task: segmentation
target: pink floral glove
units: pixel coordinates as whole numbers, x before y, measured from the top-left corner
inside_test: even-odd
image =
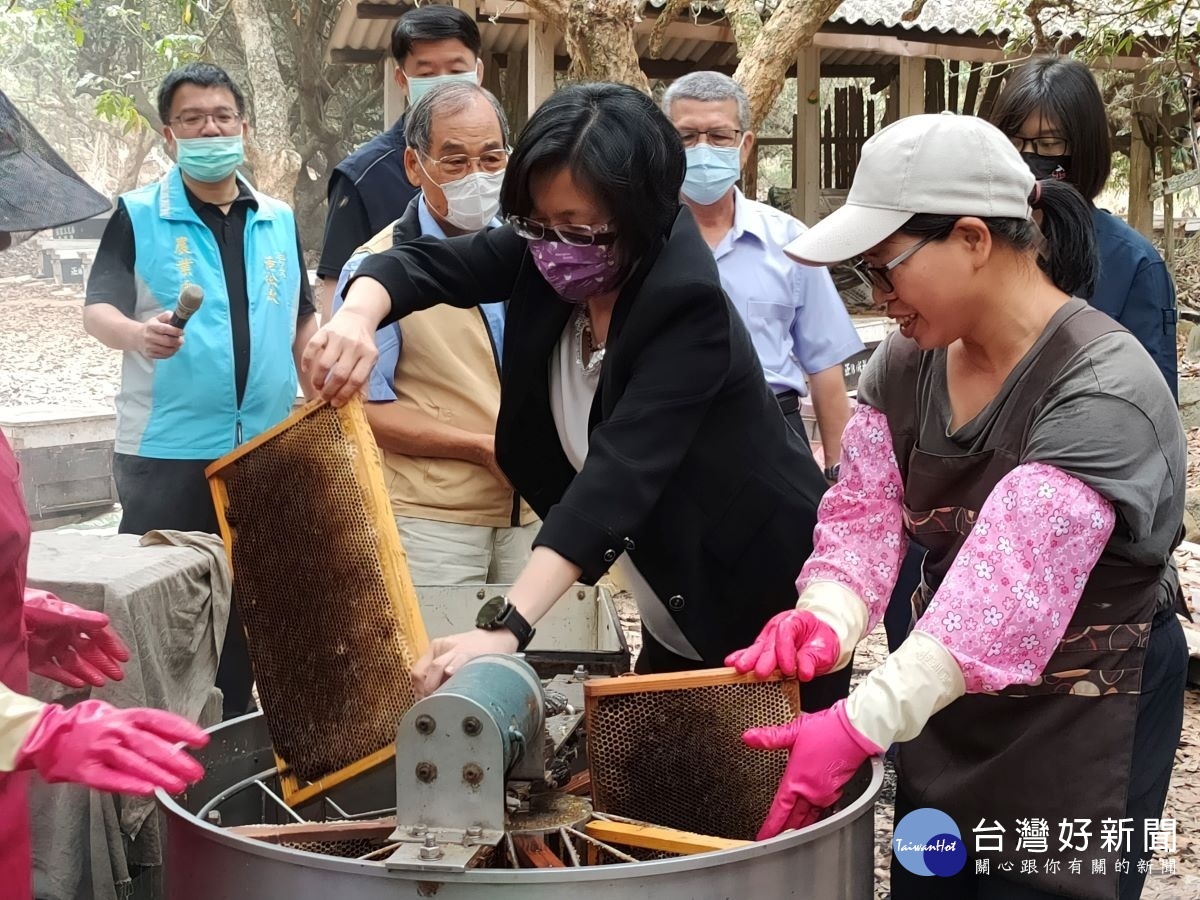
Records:
[[[832,628],[811,612],[804,610],[790,610],[778,614],[770,619],[754,643],[750,647],[728,654],[724,663],[743,674],[753,670],[757,678],[766,679],[778,668],[785,677],[795,677],[801,681],[810,681],[816,676],[829,672],[839,659],[841,652],[840,641]]]
[[[198,749],[208,743],[208,735],[187,720],[166,711],[145,708],[119,709],[99,700],[87,700],[68,709],[55,704],[47,705],[21,745],[16,758],[16,769],[35,768],[46,782],[71,782],[114,793],[149,795],[159,787],[176,794],[203,776],[203,767],[177,745],[181,742]]]
[[[26,590],[24,597],[24,616],[28,639],[28,652],[31,671],[72,688],[82,687],[86,684],[102,686],[107,679],[120,681],[123,677],[121,664],[130,659],[130,653],[121,640],[109,626],[109,618],[102,613],[85,610],[44,591]]]
[[[820,811],[833,805],[840,798],[844,785],[867,759],[884,751],[851,725],[846,713],[846,700],[839,700],[829,709],[802,715],[787,725],[752,728],[743,733],[743,741],[750,747],[767,750],[789,749],[790,753],[787,767],[764,823],[757,836],[758,841],[771,838],[788,829],[802,828],[818,820]]]

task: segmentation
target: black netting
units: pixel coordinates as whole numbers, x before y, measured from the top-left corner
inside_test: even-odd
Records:
[[[94,216],[109,209],[109,201],[89,186],[70,168],[0,91],[0,232],[34,231],[66,224]]]

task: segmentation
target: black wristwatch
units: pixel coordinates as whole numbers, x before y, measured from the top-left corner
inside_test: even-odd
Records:
[[[518,640],[517,652],[524,651],[535,635],[536,631],[505,596],[496,596],[487,600],[479,610],[476,617],[476,627],[491,631],[502,627],[508,629]]]
[[[826,468],[822,471],[827,482],[831,483],[835,483],[838,481],[840,473],[840,463],[836,463]]]

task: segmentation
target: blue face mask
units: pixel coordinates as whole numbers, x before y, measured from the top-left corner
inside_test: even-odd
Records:
[[[418,77],[414,76],[406,76],[408,85],[408,100],[410,108],[418,102],[428,91],[441,84],[457,82],[468,82],[473,84],[477,83],[476,70],[474,69],[468,72],[433,76]]]
[[[740,174],[740,146],[724,148],[715,148],[703,143],[686,149],[687,168],[682,190],[685,197],[697,204],[707,206],[722,198],[736,182]]]
[[[244,160],[243,139],[240,135],[190,138],[176,138],[176,160],[184,174],[199,182],[212,183],[221,181],[235,172]]]

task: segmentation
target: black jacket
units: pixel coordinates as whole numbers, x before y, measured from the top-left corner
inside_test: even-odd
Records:
[[[419,188],[410,183],[404,168],[405,140],[405,120],[403,115],[391,128],[373,138],[341,161],[331,174],[327,187],[328,210],[321,255],[317,269],[318,277],[337,279],[343,266],[357,248],[368,241],[394,219],[396,210],[403,209],[419,192]]]
[[[687,209],[681,209],[668,236],[646,251],[614,307],[599,388],[591,411],[589,450],[583,470],[576,474],[561,448],[549,401],[549,362],[572,311],[537,272],[524,240],[507,227],[443,241],[420,239],[367,259],[357,271],[386,285],[394,304],[390,320],[443,301],[464,307],[509,297],[496,447],[498,461],[518,491],[545,521],[535,544],[548,546],[581,568],[583,581],[593,584],[626,550],[708,666],[722,664],[725,653],[751,644],[768,617],[795,604],[795,579],[812,549],[812,534],[825,481],[808,450],[785,422],[765,379],[747,331],[723,292],[713,257]]]

